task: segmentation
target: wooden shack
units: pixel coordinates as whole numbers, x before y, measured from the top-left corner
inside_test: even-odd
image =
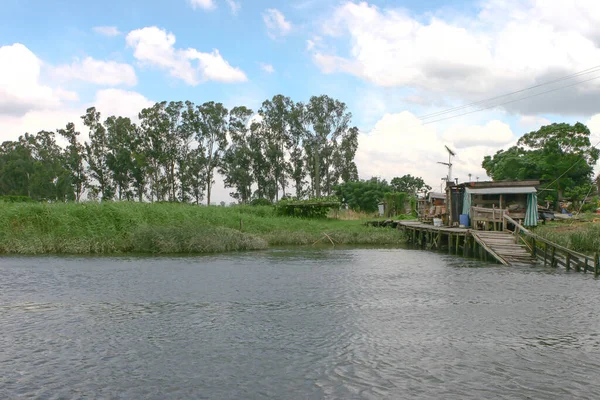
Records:
[[[537,188],[541,182],[535,180],[525,181],[501,181],[479,182],[469,182],[458,184],[448,184],[446,191],[446,199],[448,206],[448,225],[457,226],[461,224],[461,214],[463,225],[468,225],[474,229],[491,230],[502,230],[502,215],[506,212],[511,218],[523,222],[525,226],[536,226],[538,217],[537,206]]]
[[[439,192],[430,192],[424,197],[419,199],[418,206],[419,217],[422,221],[429,222],[433,220],[433,218],[445,218],[446,214],[446,194]]]

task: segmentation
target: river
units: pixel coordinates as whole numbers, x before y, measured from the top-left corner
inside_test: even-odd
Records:
[[[354,398],[377,399],[539,399],[600,399],[600,309],[599,305],[600,283],[591,276],[539,267],[505,267],[438,253],[407,249],[324,249],[302,248],[196,257],[128,257],[94,258],[68,257],[0,257],[0,398],[38,398],[255,399]]]

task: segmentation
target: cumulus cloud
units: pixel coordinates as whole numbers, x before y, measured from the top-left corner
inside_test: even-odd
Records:
[[[293,25],[287,20],[282,12],[276,9],[267,9],[263,14],[263,20],[267,28],[267,32],[270,38],[274,39],[288,35],[292,31]]]
[[[460,181],[467,181],[469,173],[481,180],[488,179],[481,164],[485,155],[493,155],[500,148],[507,148],[515,142],[514,135],[508,125],[496,120],[483,125],[465,126],[439,131],[434,125],[423,125],[417,117],[408,111],[394,114],[387,113],[378,121],[370,132],[360,132],[359,143],[356,159],[358,169],[362,179],[378,176],[387,179],[408,174],[420,176],[432,187],[439,190],[442,177],[447,176],[447,167],[437,162],[447,162],[448,156],[444,144],[455,150],[457,155],[453,162],[453,176],[458,177]]]
[[[99,85],[116,86],[120,85],[133,86],[137,85],[137,79],[135,71],[131,65],[112,61],[106,61],[96,60],[90,56],[82,60],[75,60],[72,64],[59,66],[53,69],[54,74],[59,78],[65,80],[81,80]]]
[[[115,89],[104,89],[97,92],[93,101],[85,104],[72,105],[56,109],[36,110],[31,110],[20,116],[8,116],[0,115],[0,141],[15,140],[21,135],[27,132],[36,133],[42,130],[48,130],[53,131],[60,128],[64,128],[68,122],[73,122],[78,130],[82,132],[82,140],[87,140],[87,132],[80,118],[88,107],[94,106],[101,113],[103,118],[113,115],[128,117],[134,121],[138,121],[138,112],[155,103],[137,92]]]
[[[347,2],[339,6],[331,17],[323,24],[321,31],[328,39],[328,48],[313,49],[312,59],[324,73],[350,73],[382,87],[412,87],[437,98],[442,93],[467,102],[534,85],[589,68],[597,64],[600,57],[600,8],[594,0],[547,2],[536,0],[500,2],[495,0],[487,0],[480,4],[480,11],[476,16],[456,18],[434,13],[422,17],[410,15],[401,9],[379,8],[366,2]],[[581,113],[591,115],[600,98],[600,78],[566,90],[523,101],[515,102],[505,106],[509,111],[533,114],[540,112]],[[336,51],[338,40],[348,44],[350,50],[344,54]]]
[[[101,35],[112,37],[120,35],[122,33],[114,26],[96,26],[98,27],[93,27],[93,31]]]
[[[193,48],[181,49],[175,47],[176,37],[171,33],[157,27],[153,26],[131,31],[126,38],[127,45],[134,50],[134,57],[144,65],[152,66],[162,69],[167,70],[172,77],[179,79],[190,85],[196,85],[205,81],[215,81],[227,83],[247,82],[246,74],[239,68],[231,66],[216,49],[209,53],[199,51]]]
[[[64,101],[70,101],[77,100],[77,94],[60,88],[53,88],[40,82],[41,69],[43,64],[41,60],[24,45],[17,43],[12,45],[0,47],[0,115],[18,117],[32,110],[54,109],[63,106]]]

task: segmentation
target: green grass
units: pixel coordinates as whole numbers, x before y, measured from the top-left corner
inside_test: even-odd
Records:
[[[553,242],[573,250],[584,253],[591,254],[595,252],[600,252],[600,223],[586,222],[576,222],[567,221],[561,222],[547,223],[536,228],[535,233]]]
[[[98,203],[84,203],[53,204],[27,203],[0,203],[0,253],[11,254],[103,254],[126,253],[203,253],[263,249],[270,246],[289,245],[309,245],[323,238],[320,243],[329,243],[329,239],[324,237],[324,232],[338,244],[355,244],[384,245],[403,243],[405,239],[401,231],[391,229],[366,227],[361,220],[338,220],[332,219],[310,220],[275,215],[273,207],[248,206],[226,207],[208,207],[185,204],[116,202]],[[240,219],[243,225],[240,231]]]

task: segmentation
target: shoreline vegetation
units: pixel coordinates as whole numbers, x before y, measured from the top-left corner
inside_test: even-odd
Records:
[[[94,255],[125,254],[196,254],[265,249],[274,246],[312,245],[316,243],[330,245],[330,238],[336,245],[392,245],[405,243],[405,236],[401,231],[393,229],[383,229],[365,226],[364,220],[328,219],[307,219],[277,215],[274,206],[200,206],[182,203],[93,202],[71,203],[0,203],[0,254],[27,255],[51,254]]]

